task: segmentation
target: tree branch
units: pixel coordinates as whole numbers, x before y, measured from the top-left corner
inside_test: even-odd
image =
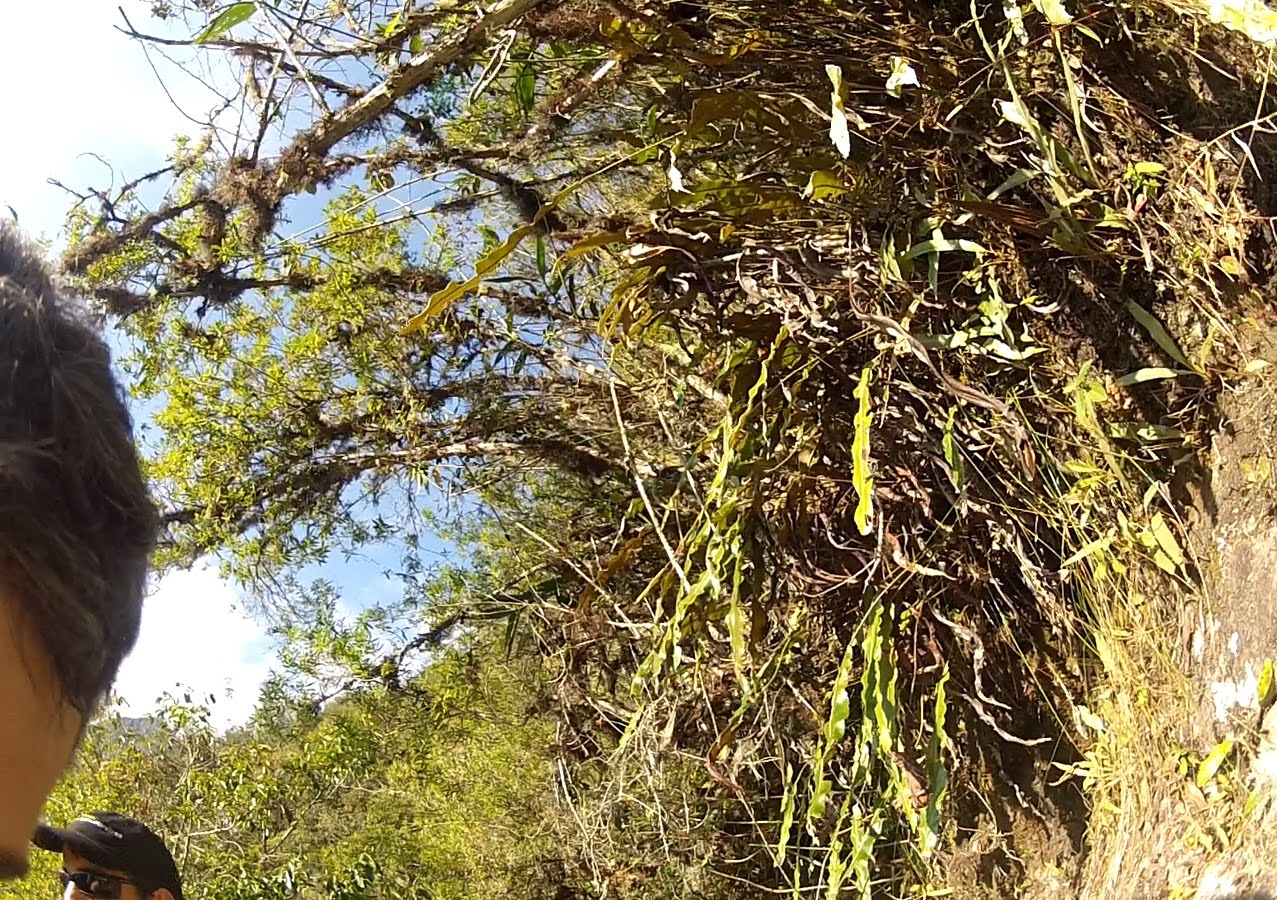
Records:
[[[304,180],[314,160],[325,156],[340,142],[386,113],[395,103],[423,86],[443,70],[483,44],[492,32],[503,29],[541,2],[541,0],[501,0],[463,34],[445,39],[410,59],[380,84],[296,136],[281,157],[280,170],[289,181]],[[283,184],[281,191],[297,190],[295,185]]]

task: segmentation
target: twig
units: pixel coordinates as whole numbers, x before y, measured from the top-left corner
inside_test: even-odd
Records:
[[[977,633],[947,618],[937,610],[932,610],[932,615],[939,621],[947,626],[958,636],[973,646],[973,671],[976,695],[984,702],[1006,710],[1011,710],[1009,706],[990,698],[983,690],[981,676],[985,652],[983,644]]]
[[[1030,740],[1023,739],[1009,733],[999,726],[978,700],[963,692],[956,693],[970,704],[980,719],[1006,741],[1027,747],[1031,747],[1049,743],[1054,738],[1046,737]]]
[[[654,529],[669,560],[680,581],[684,591],[691,591],[691,584],[684,570],[678,561],[676,555],[665,534],[640,476],[635,468],[633,455],[624,423],[614,381],[609,387],[627,465],[632,473],[638,491],[650,518]]]
[[[561,557],[572,570],[598,592],[600,596],[608,596],[608,592],[570,557],[559,548],[555,546],[543,536],[529,528],[521,522],[515,521],[515,526],[551,551],[557,557]]]
[[[130,38],[159,46],[182,47],[209,47],[241,52],[251,52],[256,51],[277,55],[279,51],[261,43],[220,39],[209,40],[196,44],[194,38],[178,39],[162,37],[138,31],[130,22],[122,7],[117,7],[128,28],[114,26],[116,30]],[[307,51],[300,54],[308,57],[325,58],[329,59],[349,55],[352,51],[346,47],[340,50],[322,51]]]
[[[275,8],[267,3],[265,20],[279,41],[282,51],[297,70],[309,91],[318,108],[325,115],[330,114],[330,110],[311,78],[308,70],[304,67],[294,51],[289,40],[284,34],[270,14]]]

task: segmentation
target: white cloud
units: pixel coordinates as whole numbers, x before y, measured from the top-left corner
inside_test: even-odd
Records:
[[[145,603],[140,641],[122,667],[114,690],[124,700],[123,714],[137,717],[155,710],[157,700],[167,691],[180,699],[187,688],[196,702],[211,694],[217,698],[212,708],[214,722],[220,726],[244,723],[253,711],[259,690],[275,658],[263,629],[244,613],[237,591],[219,578],[216,568],[206,564],[188,571],[176,571],[161,579]]]
[[[64,0],[57,4],[4,2],[0,17],[0,84],[4,84],[0,146],[0,203],[13,206],[24,229],[35,236],[55,237],[74,198],[46,182],[51,177],[76,190],[111,186],[110,170],[87,154],[98,154],[116,169],[115,187],[162,164],[176,136],[199,131],[165,94],[165,86],[178,105],[199,119],[213,103],[213,95],[194,78],[181,72],[153,52],[152,57],[163,77],[163,87],[139,45],[116,28],[124,23],[115,3],[102,0]],[[148,15],[148,3],[134,1],[123,6],[138,30],[165,31]]]

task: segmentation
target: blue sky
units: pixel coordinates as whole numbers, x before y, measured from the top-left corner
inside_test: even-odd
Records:
[[[200,118],[215,100],[195,75],[223,84],[229,73],[190,66],[185,71],[153,55],[149,62],[141,48],[114,28],[122,23],[116,4],[97,0],[65,0],[57,5],[56,40],[50,40],[49,11],[40,3],[6,3],[0,15],[0,82],[9,87],[4,96],[5,135],[0,141],[0,213],[9,205],[28,234],[58,241],[63,218],[73,198],[47,181],[52,178],[75,190],[116,185],[163,165],[177,135],[197,132],[183,111]],[[214,719],[224,725],[245,720],[253,708],[258,688],[275,660],[265,629],[246,615],[238,592],[218,577],[215,566],[203,566],[160,579],[146,604],[140,641],[122,670],[117,686],[128,714],[143,715],[166,692],[215,695]],[[344,589],[345,603],[356,608],[398,598],[398,588],[381,576],[384,569],[397,567],[397,558],[335,563],[309,575],[321,575]],[[163,32],[148,14],[149,3],[126,0],[123,5],[135,27],[153,33]],[[293,227],[305,228],[306,206],[290,209]],[[310,212],[316,213],[324,198],[315,198]]]

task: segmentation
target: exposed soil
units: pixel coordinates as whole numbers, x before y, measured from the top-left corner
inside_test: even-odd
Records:
[[[1176,489],[1185,512],[1182,524],[1199,576],[1198,589],[1184,592],[1178,625],[1168,641],[1175,670],[1162,694],[1184,702],[1151,703],[1143,716],[1154,736],[1133,736],[1136,742],[1147,740],[1149,770],[1129,797],[1135,809],[1125,811],[1123,833],[1095,834],[1079,896],[1144,900],[1197,897],[1206,900],[1261,900],[1277,896],[1277,713],[1259,704],[1258,685],[1264,662],[1277,656],[1277,414],[1277,388],[1267,367],[1223,386],[1214,409],[1219,418],[1205,458],[1196,466],[1184,466]],[[1178,769],[1165,750],[1168,743],[1179,745],[1191,760],[1199,760],[1226,740],[1235,746],[1226,765],[1234,789],[1226,797],[1198,787],[1193,765]],[[1249,317],[1236,335],[1245,358],[1277,360],[1277,332]]]
[[[1259,706],[1258,681],[1265,661],[1277,658],[1277,399],[1271,383],[1255,380],[1224,395],[1221,400],[1222,426],[1213,443],[1210,464],[1189,529],[1197,555],[1205,562],[1202,597],[1185,608],[1186,646],[1181,646],[1198,700],[1198,712],[1188,731],[1199,749],[1227,740],[1237,741],[1239,772],[1254,790],[1255,810],[1232,843],[1208,869],[1199,896],[1217,898],[1263,898],[1277,895],[1277,777],[1277,715]],[[1277,359],[1271,331],[1255,338],[1260,358]]]

